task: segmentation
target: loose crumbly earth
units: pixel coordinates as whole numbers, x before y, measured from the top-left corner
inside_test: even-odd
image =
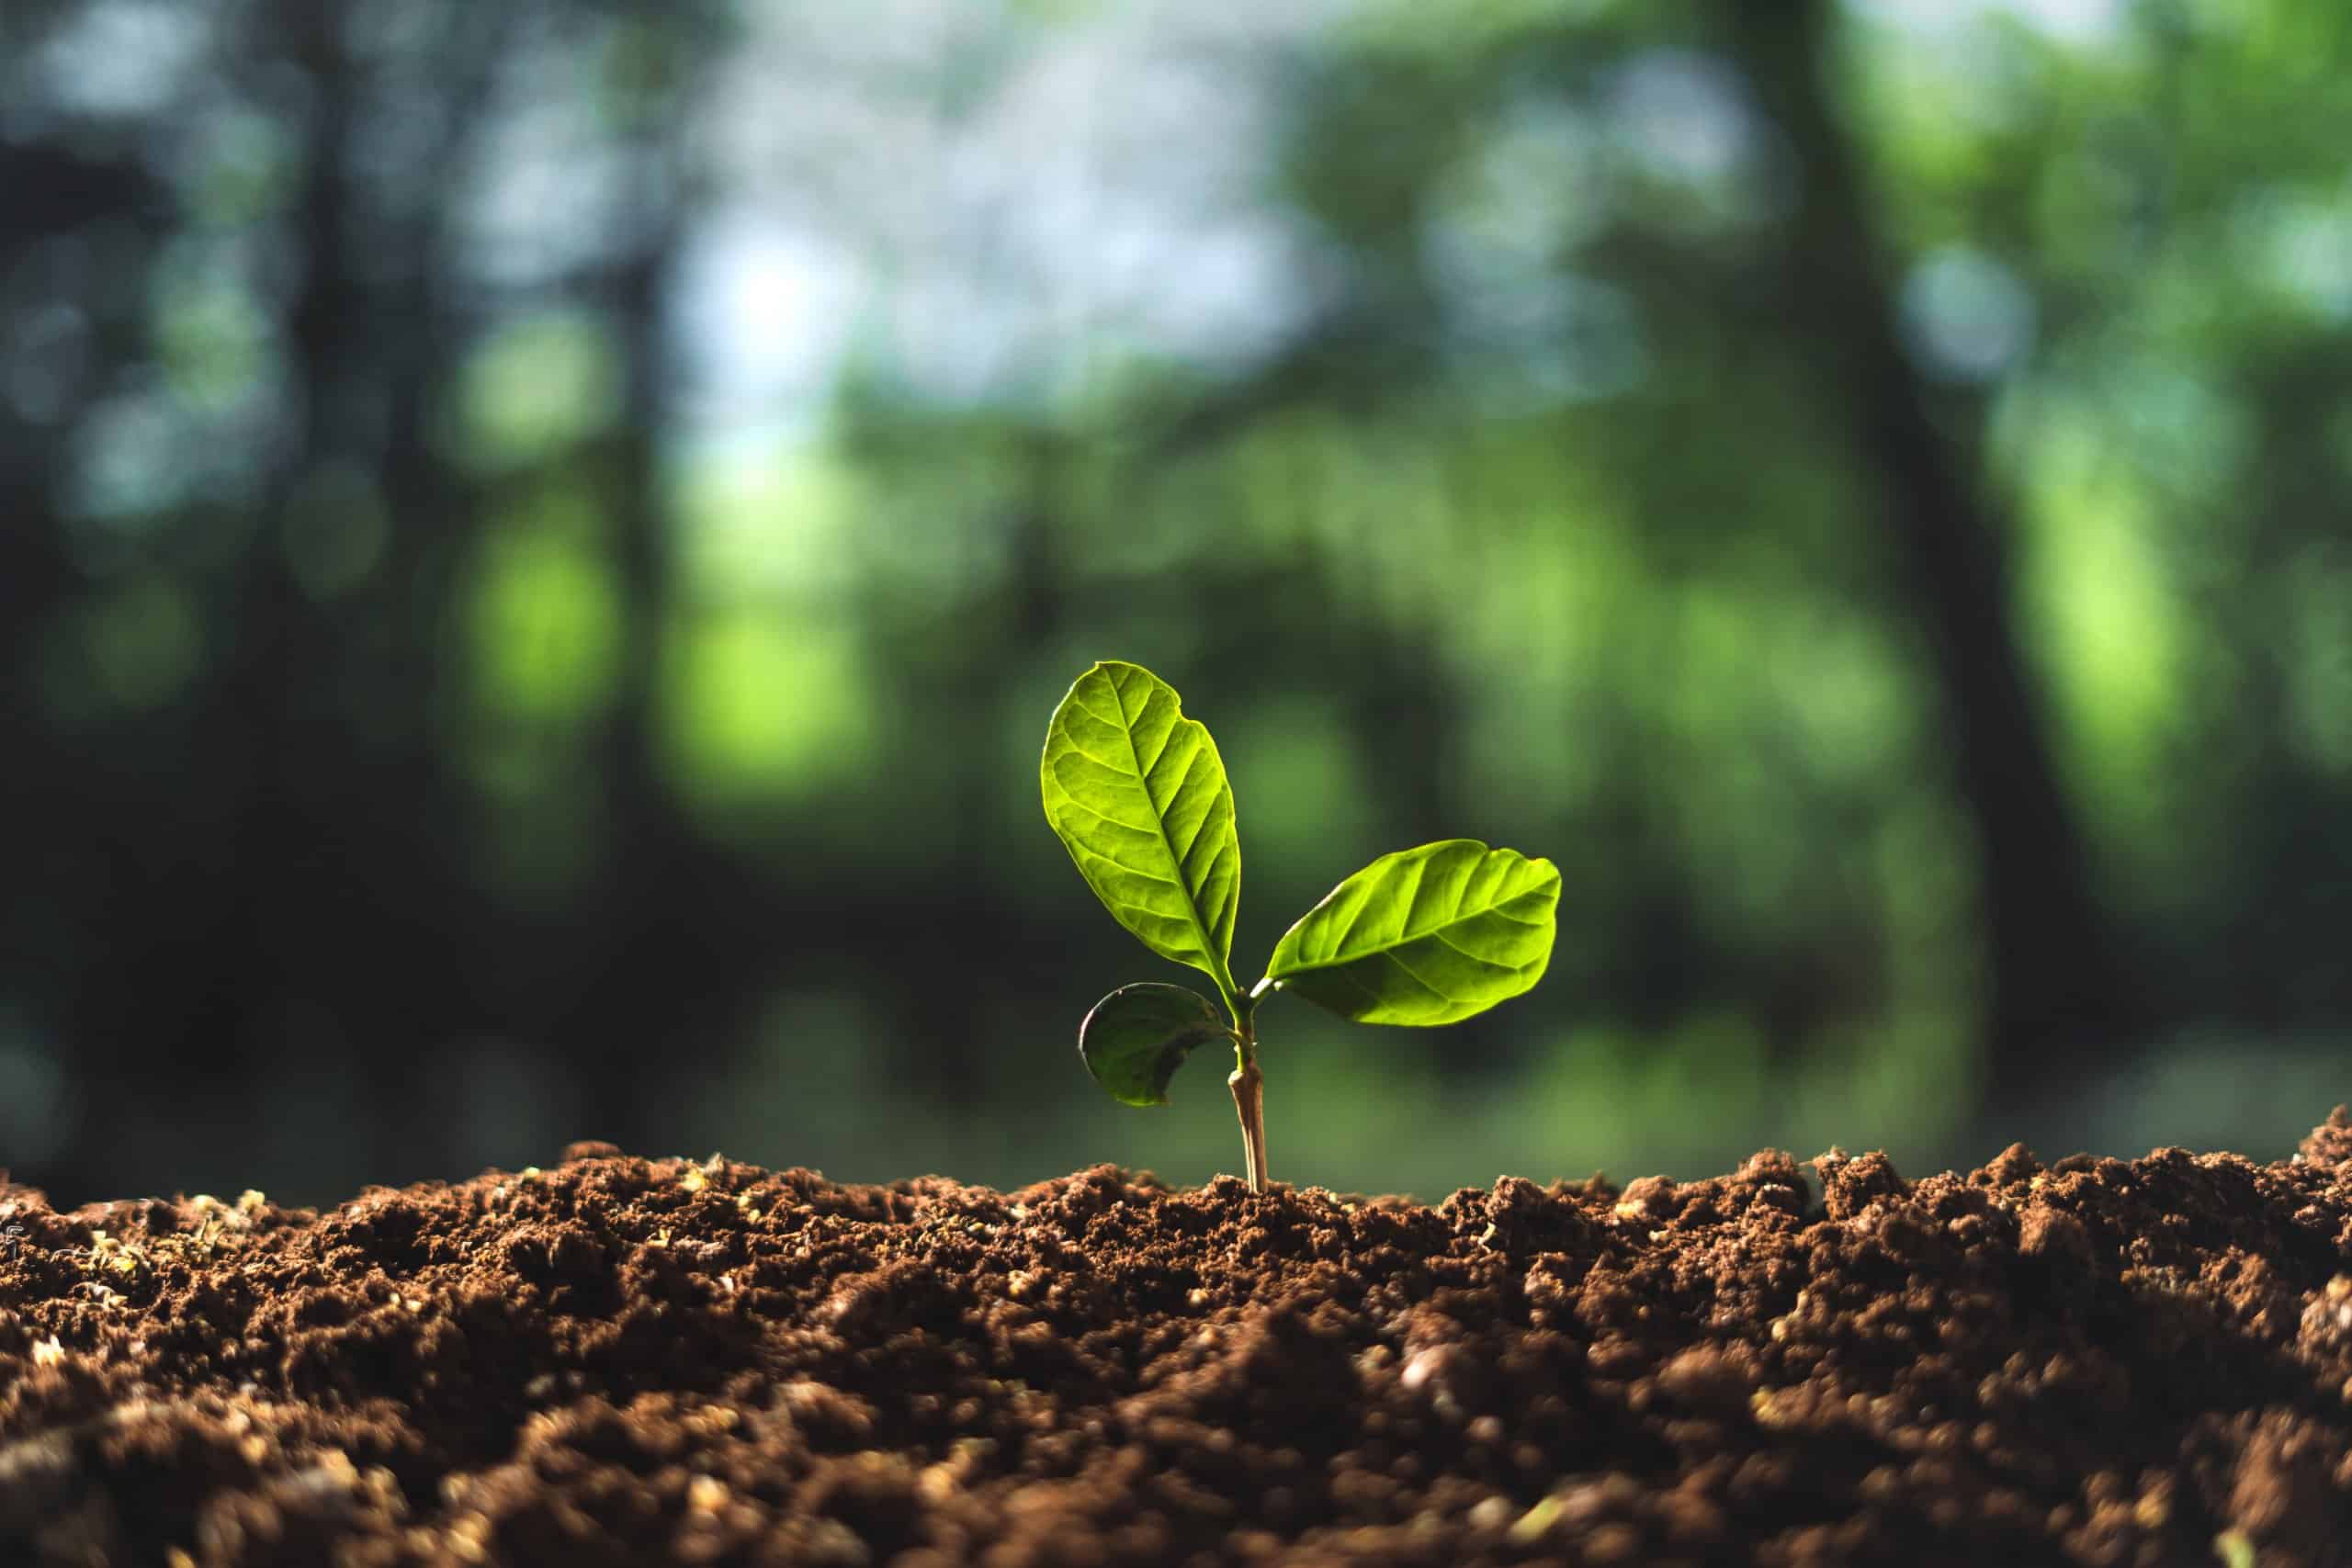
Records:
[[[52,1211],[36,1190],[0,1185],[0,1562],[51,1564],[982,1564],[2016,1563],[2281,1565],[2352,1560],[2352,1128],[2341,1109],[2282,1165],[2165,1149],[2135,1162],[2075,1156],[2045,1168],[2018,1146],[1979,1171],[1905,1182],[1883,1157],[1758,1156],[1721,1179],[1464,1190],[1438,1209],[1307,1190],[1253,1198],[1229,1178],[1187,1192],[1103,1167],[1006,1195],[934,1179],[875,1189],[719,1162],[650,1161],[577,1145],[559,1168],[368,1193],[324,1213],[200,1198]]]

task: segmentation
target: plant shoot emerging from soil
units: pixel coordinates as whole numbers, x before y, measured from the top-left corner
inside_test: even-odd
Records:
[[[1228,1080],[1243,1131],[1248,1184],[1261,1193],[1267,1179],[1261,1074],[1257,1064],[1256,1005],[1272,991],[1290,990],[1354,1021],[1421,1026],[1457,1022],[1532,987],[1544,972],[1554,943],[1560,876],[1553,863],[1471,840],[1445,840],[1384,855],[1340,884],[1282,936],[1261,979],[1245,993],[1236,985],[1228,960],[1239,888],[1240,861],[1232,793],[1215,744],[1202,723],[1183,716],[1176,691],[1140,665],[1105,660],[1080,675],[1051,716],[1040,769],[1045,812],[1081,874],[1115,919],[1154,953],[1205,973],[1224,1007],[1224,1017],[1193,989],[1148,981],[1118,987],[1097,1003],[1080,1026],[1080,1051],[1091,1073],[1113,1097],[1132,1105],[1164,1105],[1169,1079],[1193,1048],[1215,1040],[1231,1043],[1238,1063]]]

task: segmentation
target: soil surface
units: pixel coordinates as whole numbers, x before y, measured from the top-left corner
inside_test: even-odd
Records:
[[[1302,1190],[1253,1198],[1230,1178],[1185,1191],[1104,1167],[1004,1195],[937,1179],[865,1188],[719,1161],[647,1160],[577,1145],[559,1168],[365,1194],[326,1213],[194,1197],[52,1211],[37,1190],[0,1184],[0,1562],[78,1565],[946,1564],[2018,1563],[2279,1565],[2352,1560],[2352,1127],[2341,1110],[2283,1164],[2165,1149],[2135,1162],[2075,1156],[2046,1168],[2018,1146],[1979,1171],[1904,1181],[1883,1156],[1759,1155],[1720,1179],[1465,1189],[1437,1208]]]

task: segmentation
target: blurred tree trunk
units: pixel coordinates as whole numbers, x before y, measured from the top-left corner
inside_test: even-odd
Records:
[[[88,584],[67,554],[63,533],[50,517],[74,409],[58,408],[45,423],[19,417],[7,400],[0,400],[0,863],[23,885],[85,890],[91,873],[68,826],[86,805],[86,788],[77,790],[74,765],[84,757],[56,733],[43,690],[45,666],[61,622]],[[11,146],[0,141],[0,190],[7,193],[6,221],[0,223],[0,280],[21,276],[47,242],[113,217],[146,226],[164,207],[160,191],[136,168],[38,143]],[[0,950],[51,984],[7,998],[55,1016],[43,1021],[67,1039],[84,1038],[73,1031],[74,952],[60,930],[63,910],[27,900],[0,910]],[[90,322],[93,336],[129,330],[118,321]],[[38,17],[26,13],[23,43],[29,48]]]
[[[620,618],[615,683],[596,752],[609,850],[569,969],[570,995],[556,999],[547,1032],[574,1073],[585,1120],[577,1136],[609,1139],[631,1148],[662,1145],[651,1086],[678,1083],[679,1050],[712,1036],[714,1017],[739,1004],[748,987],[741,977],[773,923],[755,882],[701,837],[683,814],[662,766],[658,731],[665,638],[675,591],[672,521],[662,485],[663,444],[675,426],[668,305],[689,217],[699,193],[686,127],[715,53],[714,17],[697,7],[666,14],[635,4],[619,6],[640,69],[630,130],[624,141],[635,171],[628,210],[633,231],[621,254],[589,283],[589,292],[616,331],[623,372],[618,429],[603,446]]]
[[[455,239],[481,137],[492,118],[497,78],[533,17],[530,7],[517,4],[447,11],[430,48],[441,108],[413,186],[396,204],[399,265],[380,275],[381,318],[400,325],[377,340],[385,417],[376,472],[391,530],[366,591],[369,635],[355,637],[369,661],[363,700],[373,707],[363,759],[377,776],[374,797],[406,803],[382,823],[375,859],[419,868],[402,880],[419,902],[413,911],[390,910],[412,951],[391,950],[396,961],[431,964],[433,982],[417,988],[427,1007],[388,1021],[409,1036],[405,1043],[369,1042],[357,1064],[372,1100],[407,1108],[401,1157],[426,1169],[447,1170],[466,1155],[461,1123],[439,1100],[413,1089],[420,1052],[441,1082],[455,1040],[511,1025],[515,1010],[510,992],[518,965],[467,859],[455,850],[469,834],[471,796],[453,766],[445,715],[467,549],[483,525],[480,484],[453,467],[434,440],[435,402],[452,380],[468,347]]]
[[[656,730],[663,626],[672,595],[672,553],[659,478],[660,441],[669,423],[662,309],[678,239],[673,223],[662,217],[601,290],[620,337],[624,383],[620,428],[610,447],[616,579],[622,600],[614,693],[604,728],[599,770],[605,792],[607,856],[571,1015],[555,1028],[555,1041],[574,1066],[588,1122],[581,1133],[636,1149],[654,1134],[644,1114],[645,1080],[673,1057],[681,1010],[708,988],[698,970],[710,955],[696,935],[726,916],[690,896],[703,854],[676,809],[661,772]]]
[[[225,823],[220,882],[237,892],[233,908],[199,940],[209,951],[187,967],[189,990],[210,1000],[192,1017],[158,1021],[217,1065],[271,1069],[325,1053],[343,1066],[372,1114],[345,1134],[363,1145],[361,1164],[385,1171],[442,1147],[449,1106],[415,1089],[421,1054],[478,1027],[479,998],[465,972],[472,897],[453,844],[463,824],[435,723],[440,648],[455,588],[454,558],[475,519],[425,430],[430,397],[458,349],[446,292],[446,233],[461,188],[443,177],[480,130],[505,27],[455,17],[433,43],[438,99],[430,152],[406,186],[366,170],[354,147],[370,70],[348,47],[344,12],[288,1],[255,14],[263,47],[281,46],[314,88],[290,232],[301,263],[286,319],[296,426],[272,464],[260,535],[240,557],[231,646],[204,716]],[[390,520],[383,555],[366,577],[322,601],[296,571],[286,542],[302,510],[322,504],[313,485],[339,468],[372,482]]]
[[[1926,388],[1902,346],[1857,151],[1832,107],[1826,79],[1831,16],[1826,0],[1722,1],[1722,16],[1759,101],[1790,141],[1801,180],[1787,261],[1786,302],[1826,395],[1843,407],[1861,466],[1884,511],[1907,592],[1943,690],[1958,783],[1974,819],[1990,971],[1984,1111],[2009,1113],[2070,1087],[2115,1053],[2143,1021],[2089,882],[2086,850],[2056,776],[2043,719],[2018,648],[2007,527],[1977,484],[1973,463],[1934,422]]]
[[[216,921],[188,920],[195,953],[180,962],[187,1013],[153,1025],[183,1043],[175,1059],[220,1081],[251,1081],[295,1064],[298,1043],[364,1061],[384,1043],[369,1030],[350,1042],[339,1039],[359,1012],[342,999],[364,991],[364,966],[374,954],[360,928],[362,911],[403,902],[393,886],[356,857],[371,827],[354,813],[368,794],[348,773],[336,689],[350,653],[341,631],[299,581],[286,547],[288,523],[306,479],[334,460],[353,458],[370,312],[353,247],[359,194],[351,172],[357,85],[337,9],[283,3],[262,11],[305,76],[316,105],[302,151],[303,175],[288,225],[300,269],[285,323],[295,405],[292,433],[274,453],[257,536],[238,558],[225,658],[200,720],[218,770],[209,785],[220,818],[215,871],[233,895]],[[399,1142],[408,1101],[395,1095],[379,1100],[377,1119],[345,1133],[368,1149],[369,1165]]]

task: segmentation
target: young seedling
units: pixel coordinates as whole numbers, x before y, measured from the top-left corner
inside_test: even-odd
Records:
[[[1457,1022],[1532,987],[1544,973],[1554,943],[1560,876],[1553,863],[1470,840],[1440,840],[1383,856],[1342,882],[1284,933],[1256,986],[1242,993],[1228,965],[1241,870],[1232,793],[1215,744],[1201,722],[1184,717],[1175,690],[1137,664],[1105,660],[1080,675],[1051,716],[1040,768],[1045,813],[1084,877],[1116,919],[1155,953],[1203,971],[1215,986],[1225,1017],[1191,988],[1149,981],[1121,987],[1100,1000],[1080,1023],[1080,1051],[1091,1073],[1111,1096],[1129,1105],[1163,1105],[1172,1073],[1197,1045],[1230,1042],[1238,1063],[1228,1080],[1243,1132],[1248,1183],[1261,1193],[1268,1179],[1255,1009],[1270,992],[1290,990],[1358,1022],[1426,1026]]]

